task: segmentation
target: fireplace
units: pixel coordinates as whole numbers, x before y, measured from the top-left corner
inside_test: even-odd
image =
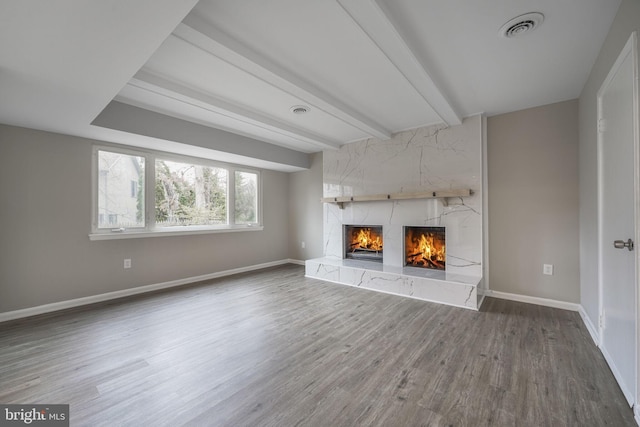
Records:
[[[405,258],[404,265],[408,266],[440,270],[445,270],[446,264],[446,238],[445,227],[430,227],[422,226],[418,227],[410,226],[404,226],[404,250]]]
[[[379,262],[383,262],[383,237],[382,226],[364,225],[344,225],[343,231],[344,251],[344,258],[349,259],[355,259]]]

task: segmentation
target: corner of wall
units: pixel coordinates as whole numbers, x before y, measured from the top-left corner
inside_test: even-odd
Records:
[[[590,318],[582,305],[580,305],[578,311],[590,335],[596,346],[600,347],[600,338],[599,331],[592,322]]]
[[[490,289],[489,271],[490,273],[489,246],[489,196],[488,173],[487,137],[487,118],[484,112],[481,116],[482,138],[482,176],[483,198],[482,202],[483,210],[483,227],[482,238],[483,242],[482,253],[483,266],[481,288],[486,289]]]

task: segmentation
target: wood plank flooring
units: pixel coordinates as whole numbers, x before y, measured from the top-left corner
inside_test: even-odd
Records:
[[[303,266],[288,265],[176,289],[33,318],[0,324],[0,403],[69,403],[72,426],[552,426],[635,426],[631,410],[577,313],[488,298],[479,313],[305,278]]]

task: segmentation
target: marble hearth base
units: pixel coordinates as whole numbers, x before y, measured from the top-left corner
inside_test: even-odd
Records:
[[[412,267],[398,267],[364,261],[342,259],[325,257],[305,261],[305,276],[346,285],[434,302],[470,309],[478,310],[481,300],[478,294],[478,287],[481,281],[481,277],[468,276]]]

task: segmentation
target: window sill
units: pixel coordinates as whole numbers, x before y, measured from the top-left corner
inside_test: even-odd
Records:
[[[95,233],[89,234],[89,239],[92,241],[142,238],[178,236],[183,236],[207,234],[213,234],[234,232],[257,231],[262,231],[265,227],[257,225],[255,226],[240,226],[224,228],[199,228],[177,229],[167,229],[169,230],[160,229],[152,231],[134,231],[103,233]]]

